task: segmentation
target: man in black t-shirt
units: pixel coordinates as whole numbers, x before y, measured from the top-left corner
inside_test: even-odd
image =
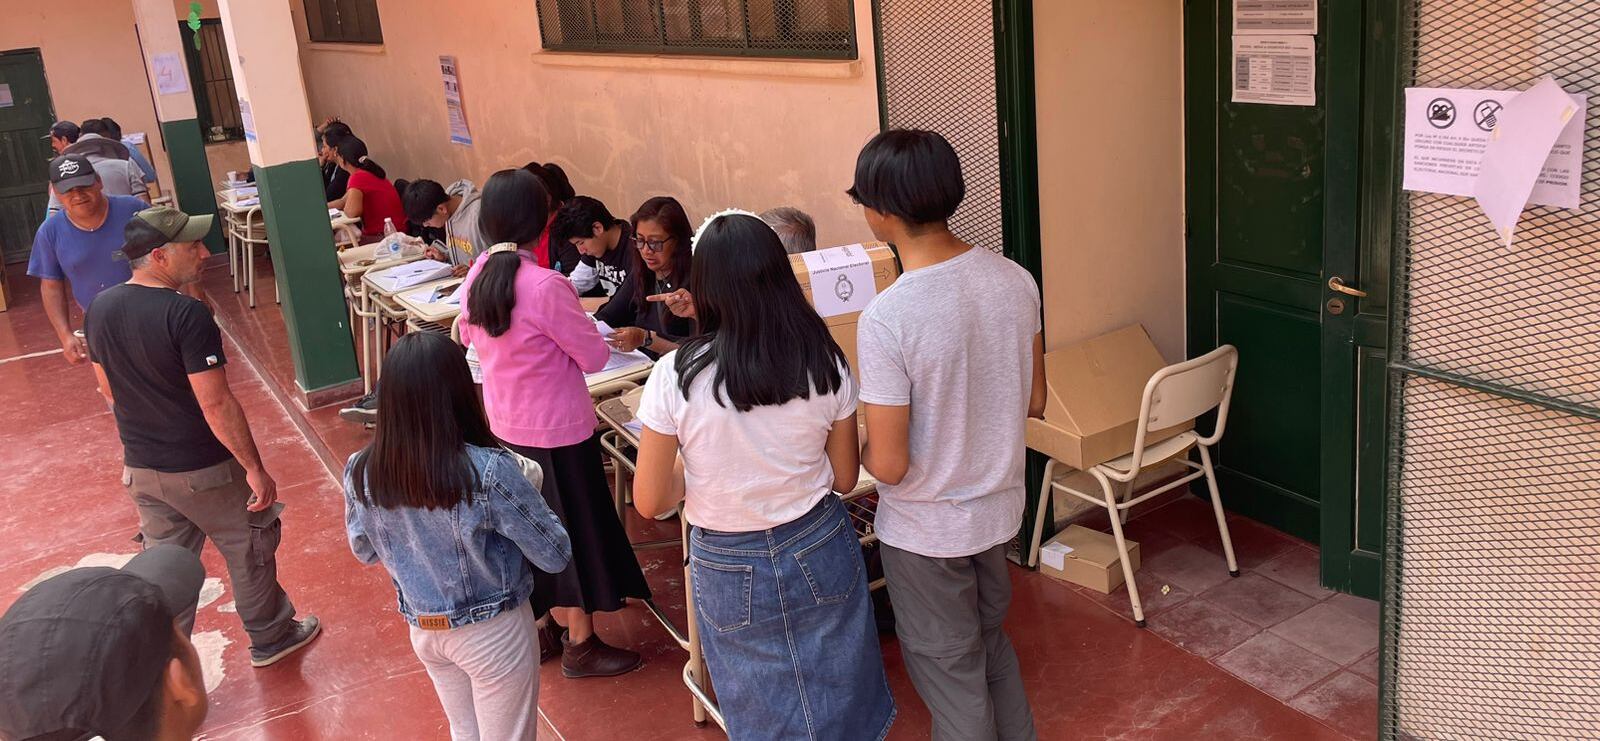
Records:
[[[146,546],[171,543],[198,553],[209,536],[227,563],[238,613],[251,640],[251,665],[268,666],[311,642],[321,632],[317,617],[294,620],[295,609],[277,580],[275,553],[282,536],[275,482],[265,470],[241,408],[228,386],[220,330],[204,304],[178,290],[197,281],[208,252],[201,241],[211,228],[212,216],[191,217],[170,207],[141,210],[124,228],[124,244],[117,256],[131,262],[132,279],[101,292],[86,312],[85,329],[89,351],[102,393],[112,405],[124,450],[123,481],[138,508],[141,534]]]

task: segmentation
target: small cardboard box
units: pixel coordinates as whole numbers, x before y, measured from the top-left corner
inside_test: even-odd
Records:
[[[1025,445],[1080,470],[1132,453],[1144,388],[1150,377],[1167,364],[1141,325],[1130,326],[1047,353],[1044,360],[1048,392],[1047,405],[1042,419],[1027,419]],[[1193,427],[1192,421],[1163,430],[1153,431],[1147,436],[1146,445],[1172,437]]]
[[[1041,547],[1039,571],[1047,576],[1083,586],[1108,594],[1124,584],[1125,579],[1120,562],[1120,557],[1113,535],[1072,524]],[[1136,573],[1141,563],[1138,542],[1127,541],[1130,565]],[[1065,555],[1060,554],[1060,546],[1071,548]]]
[[[881,242],[865,242],[858,245],[866,250],[873,272],[875,295],[887,289],[899,276],[899,267],[894,253],[888,244]],[[831,334],[848,358],[853,373],[859,378],[857,358],[857,323],[861,312],[853,312],[824,318]],[[797,279],[807,299],[815,305],[810,272],[802,255],[795,254],[789,257]]]

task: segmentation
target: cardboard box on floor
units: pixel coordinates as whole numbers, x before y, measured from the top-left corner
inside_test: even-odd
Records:
[[[860,246],[865,248],[871,261],[876,293],[880,293],[890,286],[898,277],[900,272],[894,253],[886,242],[863,242]],[[848,358],[853,374],[859,379],[857,356],[857,328],[860,312],[853,312],[824,318],[831,334]],[[790,260],[797,279],[808,301],[814,303],[809,269],[801,255],[791,255]]]
[[[1087,587],[1108,594],[1125,583],[1118,550],[1113,535],[1076,525],[1071,525],[1046,543],[1041,550],[1039,572],[1050,577]],[[1128,540],[1129,564],[1136,573],[1140,567],[1139,543]],[[1051,545],[1064,545],[1072,550],[1063,555]]]
[[[1026,446],[1081,471],[1132,452],[1144,389],[1150,377],[1167,364],[1141,325],[1136,324],[1046,353],[1045,363],[1048,397],[1043,419],[1026,420]],[[1146,444],[1165,440],[1193,427],[1192,421],[1148,434]]]

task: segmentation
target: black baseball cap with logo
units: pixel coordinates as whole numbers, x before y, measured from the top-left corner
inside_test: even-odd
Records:
[[[114,255],[120,259],[133,260],[148,254],[155,249],[170,243],[196,242],[203,239],[211,230],[215,218],[211,215],[191,216],[174,208],[162,206],[141,210],[124,226],[124,246]]]
[[[98,176],[89,159],[83,154],[64,154],[52,159],[49,164],[49,183],[59,195],[75,188],[93,185]]]
[[[146,549],[120,569],[105,567],[75,568],[46,580],[25,592],[0,619],[0,738],[19,740],[77,730],[83,739],[123,731],[156,690],[175,651],[174,620],[196,605],[206,572],[197,557],[186,549],[168,544]]]

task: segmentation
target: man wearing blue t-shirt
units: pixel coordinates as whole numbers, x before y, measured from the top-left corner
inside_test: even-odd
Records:
[[[61,343],[65,359],[76,366],[88,358],[84,340],[74,335],[67,295],[69,288],[79,306],[86,309],[101,291],[126,281],[132,276],[128,263],[113,256],[123,245],[124,228],[137,212],[149,206],[143,200],[129,196],[106,196],[99,177],[86,155],[70,154],[56,157],[49,165],[49,178],[52,191],[62,203],[64,209],[48,217],[37,231],[27,273],[40,279],[45,312]]]

